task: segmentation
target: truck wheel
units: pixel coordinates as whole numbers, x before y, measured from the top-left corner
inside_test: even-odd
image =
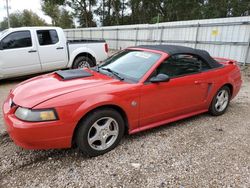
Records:
[[[94,67],[95,65],[95,63],[88,57],[84,56],[80,56],[78,57],[74,60],[72,68],[74,69],[81,68],[87,68]]]
[[[90,114],[82,121],[81,121],[76,133],[76,144],[80,151],[84,154],[91,157],[98,156],[110,151],[118,145],[121,139],[124,134],[124,127],[125,129],[124,121],[122,117],[118,112],[114,110],[109,108],[97,110]]]
[[[231,95],[230,93],[230,89],[226,86],[225,86],[220,89],[219,90],[214,97],[209,108],[209,113],[214,116],[218,116],[224,114],[227,109],[227,108],[229,104]]]

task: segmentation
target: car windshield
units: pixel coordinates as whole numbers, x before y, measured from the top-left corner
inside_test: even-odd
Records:
[[[136,82],[138,82],[145,74],[157,61],[162,56],[159,54],[150,52],[135,50],[124,50],[114,55],[107,59],[104,63],[99,66],[99,71],[102,72],[109,72],[114,71],[112,72],[124,79],[129,80]]]

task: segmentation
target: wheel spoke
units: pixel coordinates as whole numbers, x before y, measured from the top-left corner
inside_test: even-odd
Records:
[[[101,129],[101,126],[96,123],[98,122],[94,123],[93,127],[96,129],[97,133],[99,133]]]
[[[221,105],[222,106],[227,102],[224,100]]]
[[[229,98],[228,94],[225,94],[224,97],[224,101],[228,101],[229,99]]]
[[[103,127],[106,128],[110,129],[110,126],[113,121],[114,120],[110,118],[108,119],[107,120],[104,125]]]
[[[215,105],[216,109],[219,110],[220,104],[218,101]]]
[[[217,95],[216,98],[218,102],[220,99],[220,95]]]
[[[114,136],[118,135],[118,130],[114,129],[116,130],[112,130],[109,132],[109,136]]]
[[[222,90],[220,96],[224,97],[225,93],[225,90]]]
[[[90,145],[91,144],[92,144],[96,141],[102,140],[101,139],[99,135],[99,134],[96,133],[93,137],[89,138]]]
[[[100,147],[104,149],[105,149],[107,144],[106,143],[106,139],[108,139],[103,137],[100,139],[101,143]]]
[[[221,93],[217,98],[219,103],[220,102],[223,100],[223,95]]]

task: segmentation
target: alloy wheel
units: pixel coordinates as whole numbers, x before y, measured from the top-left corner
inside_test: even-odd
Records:
[[[96,150],[104,150],[110,147],[116,140],[118,136],[119,132],[119,128],[118,124],[116,120],[110,117],[104,117],[99,119],[98,119],[90,128],[88,132],[88,143],[90,146],[92,148]]]
[[[228,91],[223,89],[224,90],[222,90],[217,94],[216,98],[215,107],[218,112],[222,112],[227,107],[229,100],[229,95]]]

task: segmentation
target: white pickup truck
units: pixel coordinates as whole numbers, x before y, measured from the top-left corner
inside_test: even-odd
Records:
[[[0,79],[10,78],[42,72],[46,72],[59,69],[72,68],[91,67],[96,65],[96,63],[105,60],[108,56],[108,47],[104,40],[75,40],[67,41],[62,29],[57,27],[22,27],[20,28],[13,28],[5,30],[0,33]]]

